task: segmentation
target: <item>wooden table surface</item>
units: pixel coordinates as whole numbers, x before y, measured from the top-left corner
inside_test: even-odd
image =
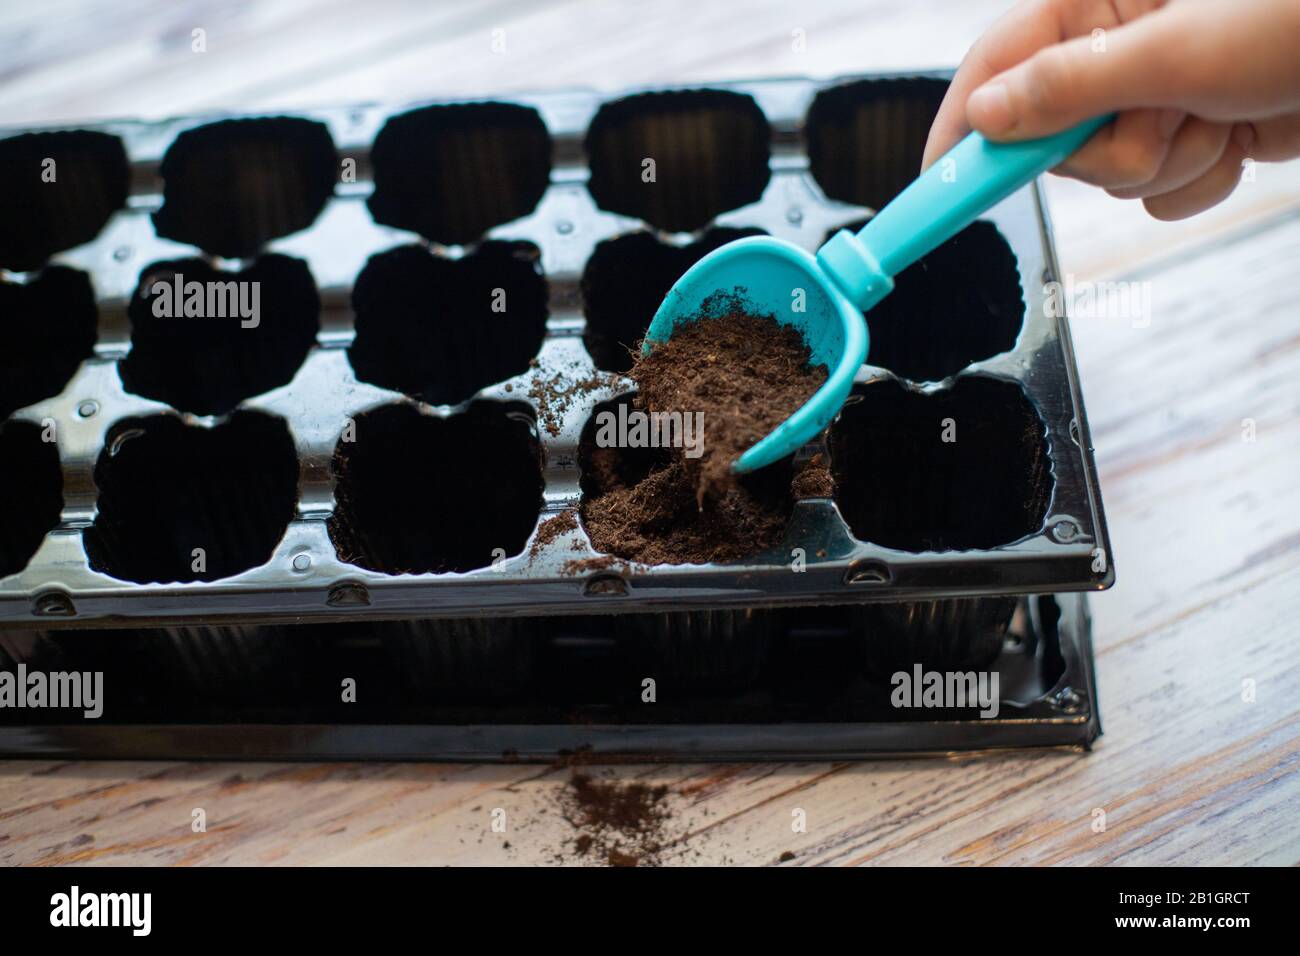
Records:
[[[672,817],[668,862],[765,864],[878,863],[1296,864],[1300,857],[1300,437],[1300,165],[1260,166],[1225,206],[1188,223],[1162,224],[1099,192],[1056,179],[1048,187],[1063,269],[1082,280],[1121,279],[1151,283],[1150,325],[1117,318],[1075,321],[1073,329],[1113,542],[1118,584],[1092,601],[1104,736],[1092,753],[1044,752],[834,764],[663,765],[612,768],[610,774],[668,785]],[[279,0],[275,3],[49,0],[0,12],[0,125],[230,109],[259,109],[582,85],[603,87],[791,74],[822,75],[952,64],[1004,4],[987,0],[837,0],[825,3],[702,4],[688,0],[635,4],[487,0],[476,4]],[[568,771],[534,766],[0,762],[0,864],[518,863],[549,862],[569,830],[554,808]],[[189,48],[194,27],[207,30],[207,53]],[[505,30],[506,53],[491,53],[492,30]],[[206,811],[207,833],[191,831],[193,809]],[[791,832],[794,809],[806,811],[806,833]],[[795,29],[806,30],[807,52],[790,49]],[[497,809],[506,811],[507,833],[490,827]]]

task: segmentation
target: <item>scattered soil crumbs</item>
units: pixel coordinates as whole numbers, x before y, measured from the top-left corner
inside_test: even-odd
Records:
[[[810,353],[798,332],[767,317],[734,310],[716,316],[711,314],[677,330],[671,339],[638,359],[631,373],[639,388],[631,407],[639,412],[703,414],[703,454],[691,459],[685,447],[639,448],[599,447],[590,425],[581,445],[584,496],[581,514],[588,534],[597,550],[648,564],[727,562],[760,552],[780,542],[792,511],[792,466],[788,460],[742,477],[730,472],[731,463],[806,401],[826,379],[826,367],[810,365]]]
[[[560,799],[563,816],[578,831],[571,844],[573,855],[614,866],[655,866],[661,863],[666,841],[666,825],[669,819],[667,804],[668,788],[662,785],[650,786],[639,782],[597,778],[580,771],[574,771]]]
[[[631,567],[627,561],[614,555],[602,555],[597,557],[569,560],[564,567],[564,572],[571,574],[579,574],[603,571],[616,568],[626,573],[631,573]]]
[[[553,437],[558,437],[562,430],[563,418],[575,401],[616,381],[619,376],[609,373],[598,372],[575,378],[565,371],[557,371],[547,377],[535,376],[527,394],[537,408],[540,425]],[[532,366],[537,368],[537,360],[533,359]]]
[[[782,852],[778,858],[778,862],[784,863],[792,861],[796,858],[796,854],[788,850]]]
[[[805,464],[803,468],[796,474],[792,487],[792,493],[796,499],[813,498],[829,498],[833,496],[834,487],[832,475],[821,454],[817,454]]]
[[[530,556],[536,556],[543,548],[570,531],[575,530],[578,526],[577,513],[576,509],[570,508],[553,517],[543,521],[538,530],[530,549]]]

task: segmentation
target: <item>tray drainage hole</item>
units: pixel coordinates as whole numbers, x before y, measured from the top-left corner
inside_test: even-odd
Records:
[[[581,281],[581,289],[587,325],[583,341],[596,366],[604,371],[624,373],[631,369],[634,347],[641,341],[657,309],[674,282],[702,257],[722,245],[747,236],[764,235],[763,229],[719,228],[711,230],[694,243],[679,247],[663,243],[652,233],[644,231],[630,233],[599,243],[586,264]]]
[[[358,380],[397,391],[435,405],[464,402],[486,386],[524,373],[543,342],[548,312],[548,288],[539,265],[540,251],[529,242],[488,241],[458,261],[434,254],[422,246],[404,246],[372,256],[356,280],[352,296],[355,319],[355,338],[347,353]]]
[[[97,335],[98,315],[91,283],[87,274],[65,266],[49,266],[27,283],[0,281],[0,321],[4,329],[4,339],[0,349],[0,421],[18,409],[60,394],[84,361],[92,357]]]
[[[294,571],[301,573],[308,571],[312,565],[312,558],[309,553],[303,552],[293,556],[291,564]]]
[[[355,440],[338,442],[332,460],[337,506],[326,527],[340,560],[385,575],[463,572],[490,566],[500,554],[519,555],[533,531],[544,503],[540,451],[528,405],[483,401],[449,417],[433,416],[405,403],[384,406],[356,417]]]
[[[615,574],[606,573],[593,576],[584,582],[583,591],[584,596],[602,597],[613,596],[627,596],[629,589],[628,582],[622,577]]]
[[[76,615],[75,607],[71,599],[67,594],[57,591],[47,591],[36,595],[32,601],[32,612],[34,616],[49,617],[68,617]]]
[[[95,131],[60,131],[24,134],[0,140],[0,181],[5,182],[4,228],[0,232],[0,268],[21,272],[39,269],[53,254],[94,240],[112,215],[126,204],[130,167],[120,138]],[[58,316],[58,308],[47,308],[42,321]],[[20,323],[12,322],[9,328],[17,328]]]
[[[365,585],[359,582],[340,582],[331,587],[327,595],[326,604],[332,607],[354,607],[369,606],[371,601],[369,592]]]
[[[862,562],[854,562],[845,572],[844,583],[848,585],[886,585],[892,580],[892,573],[889,567],[881,561],[864,561]]]

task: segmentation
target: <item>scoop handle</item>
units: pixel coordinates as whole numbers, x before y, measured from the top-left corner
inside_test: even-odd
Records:
[[[1002,143],[991,142],[978,133],[971,133],[931,166],[880,211],[854,236],[846,231],[839,232],[818,252],[818,258],[850,297],[862,308],[869,308],[892,288],[892,277],[962,230],[987,210],[1079,149],[1112,115],[1094,118],[1057,134],[1033,140]]]

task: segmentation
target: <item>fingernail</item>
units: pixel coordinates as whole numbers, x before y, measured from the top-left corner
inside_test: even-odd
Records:
[[[1161,136],[1166,139],[1171,138],[1181,125],[1187,113],[1179,109],[1166,109],[1161,112],[1158,123],[1158,129]]]
[[[967,103],[967,114],[973,125],[986,132],[997,133],[1006,132],[1014,126],[1014,117],[1007,88],[1004,84],[995,82],[981,87],[972,93]]]

